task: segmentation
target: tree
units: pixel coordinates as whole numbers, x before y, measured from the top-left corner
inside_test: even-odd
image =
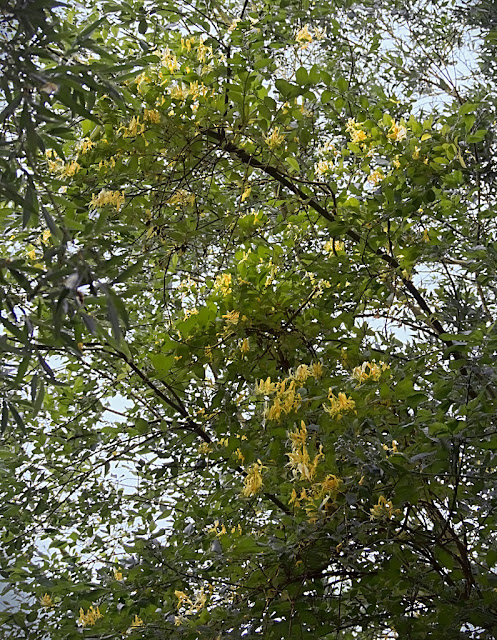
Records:
[[[75,32],[109,61],[97,69],[119,92],[90,95],[92,86],[83,82],[84,114],[67,103],[68,78],[47,99],[54,114],[73,112],[72,135],[59,132],[19,161],[36,204],[22,220],[19,199],[4,189],[2,287],[3,400],[1,462],[3,577],[27,596],[19,610],[1,613],[6,638],[102,638],[493,638],[497,627],[495,512],[495,270],[494,175],[495,89],[486,64],[494,40],[477,13],[452,2],[339,2],[330,18],[328,2],[310,6],[285,0],[277,7],[260,3],[129,4],[95,3],[92,15],[77,14]],[[22,117],[23,107],[6,93],[8,117]],[[49,116],[43,110],[34,130],[42,140]],[[83,60],[82,73],[96,61]],[[56,25],[66,8],[54,12]]]

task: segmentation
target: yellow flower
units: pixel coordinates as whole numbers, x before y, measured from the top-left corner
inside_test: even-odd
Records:
[[[195,37],[190,37],[192,38],[186,38],[188,39],[181,38],[181,48],[182,50],[186,50],[187,52],[191,51],[193,44],[194,46],[195,41]]]
[[[191,607],[193,604],[191,600],[183,591],[175,590],[174,594],[175,596],[178,600],[177,604],[177,608],[178,610],[183,606],[188,603]]]
[[[420,150],[421,150],[419,146],[416,146],[412,154],[412,158],[415,160],[419,159],[420,155]]]
[[[309,367],[306,364],[302,364],[297,367],[295,371],[290,370],[290,377],[300,384],[304,384],[311,374]]]
[[[407,134],[407,128],[399,123],[398,125],[394,119],[390,128],[387,137],[397,142],[405,139]]]
[[[266,418],[271,421],[279,421],[282,413],[288,414],[299,409],[301,404],[301,395],[296,392],[296,385],[295,380],[286,379],[278,383],[275,383],[274,388],[276,392],[276,397],[272,405],[266,408],[264,414]],[[286,384],[289,380],[289,385],[286,389]]]
[[[178,68],[178,63],[175,55],[171,53],[171,52],[167,46],[165,50],[160,54],[161,60],[161,64],[168,69],[170,73],[174,73]]]
[[[314,30],[314,36],[318,41],[323,40],[326,35],[326,27],[325,29],[321,29],[317,27],[315,27]]]
[[[179,189],[167,200],[167,204],[177,204],[182,206],[193,205],[195,201],[195,195],[192,193],[184,189]]]
[[[370,174],[367,179],[370,183],[374,186],[378,185],[385,177],[381,170],[377,169],[370,173]]]
[[[352,377],[356,380],[361,384],[369,380],[379,381],[382,373],[391,367],[389,365],[381,361],[379,363],[371,362],[365,362],[360,366],[354,368],[352,372]]]
[[[232,33],[237,28],[238,24],[241,20],[240,18],[235,18],[230,25],[228,29],[228,33]]]
[[[398,154],[393,160],[392,162],[393,166],[397,169],[400,168],[401,165]]]
[[[244,480],[244,487],[242,491],[242,496],[249,497],[258,493],[263,485],[263,479],[261,473],[262,470],[266,468],[259,459],[258,461],[250,466],[247,472],[247,474]]]
[[[324,458],[324,454],[322,450],[322,444],[319,448],[319,451],[312,461],[311,460],[306,446],[307,430],[304,421],[301,421],[301,428],[295,431],[287,434],[291,442],[292,449],[291,453],[286,454],[289,458],[288,466],[292,468],[294,475],[300,474],[300,479],[311,481],[315,475],[320,458]]]
[[[108,205],[112,205],[119,211],[125,201],[124,192],[105,190],[105,189],[100,191],[99,195],[92,194],[91,206],[99,208]]]
[[[225,319],[228,324],[237,325],[239,321],[240,312],[233,310],[221,316]]]
[[[323,373],[323,367],[321,363],[319,363],[321,362],[311,363],[310,368],[311,374],[314,378],[318,379],[322,377]]]
[[[240,347],[240,350],[242,354],[243,355],[247,354],[250,350],[250,347],[249,342],[247,338],[244,338]]]
[[[114,576],[115,580],[119,581],[123,580],[123,574],[121,570],[114,570]]]
[[[299,496],[294,488],[292,491],[291,497],[289,501],[289,504],[294,504],[296,508],[299,508],[302,501],[307,501],[309,500],[309,496],[306,489],[302,488]]]
[[[45,608],[50,608],[54,607],[54,602],[52,598],[49,594],[45,593],[39,600],[40,604]]]
[[[211,444],[206,442],[202,442],[198,447],[198,453],[201,455],[205,455],[209,454],[212,450],[212,446]],[[204,411],[205,413],[205,408]]]
[[[284,135],[279,133],[280,129],[279,127],[275,127],[270,135],[265,135],[264,138],[265,142],[271,150],[272,150],[280,146],[285,139]]]
[[[214,285],[214,289],[219,291],[225,296],[229,295],[232,290],[231,286],[232,278],[231,274],[226,273],[221,275],[216,276],[216,280]]]
[[[367,135],[360,127],[355,121],[354,119],[350,118],[347,122],[346,129],[350,136],[353,143],[357,143],[362,142],[367,139]]]
[[[188,91],[183,88],[182,86],[178,85],[174,85],[174,86],[167,90],[170,95],[172,99],[183,100],[188,96]],[[174,111],[172,110],[171,110],[168,115],[174,115]]]
[[[309,31],[309,27],[310,26],[306,25],[298,31],[295,37],[296,41],[300,44],[302,49],[306,49],[312,41],[313,37]]]
[[[71,177],[75,175],[79,171],[81,167],[78,162],[72,161],[61,166],[59,170],[59,175],[62,177]]]
[[[184,320],[185,320],[194,315],[198,315],[199,313],[198,309],[194,308],[192,309],[185,309],[184,312]]]
[[[371,520],[391,519],[402,512],[398,509],[394,509],[392,503],[386,499],[382,494],[378,499],[378,503],[374,507],[370,509],[371,516],[370,517]]]
[[[160,114],[157,110],[153,109],[144,109],[144,121],[146,121],[150,122],[154,124],[159,124],[160,122]]]
[[[99,610],[99,606],[95,609],[93,605],[88,609],[87,613],[84,612],[83,608],[80,608],[78,621],[83,627],[88,626],[94,626],[97,620],[103,617]]]
[[[354,410],[355,406],[355,401],[347,397],[345,393],[339,391],[338,396],[334,395],[330,388],[328,395],[330,406],[323,405],[324,411],[328,413],[332,418],[336,418],[338,420],[342,419],[342,414],[349,411]]]
[[[131,624],[131,628],[136,628],[142,626],[144,624],[142,619],[138,617],[139,616],[135,614],[134,618]]]
[[[36,253],[34,248],[27,252],[26,254],[29,259],[33,261],[34,260],[36,259]]]
[[[337,252],[345,250],[344,249],[344,243],[341,241],[330,239],[325,244],[323,248],[329,253],[333,253]]]
[[[272,383],[269,376],[265,381],[261,379],[260,381],[255,383],[255,395],[267,395],[274,392],[276,388],[276,383]]]
[[[241,202],[243,202],[250,196],[251,192],[251,187],[247,187],[243,192],[241,196]]]
[[[317,176],[320,176],[325,174],[328,172],[333,170],[334,166],[333,162],[326,160],[320,160],[319,162],[314,165],[314,169]]]
[[[86,154],[87,152],[95,146],[95,144],[92,140],[88,138],[84,138],[79,144],[77,148],[82,154]]]
[[[331,474],[328,474],[325,479],[320,485],[320,490],[319,488],[320,495],[329,494],[336,494],[338,491],[342,483],[342,480],[336,476]]]
[[[200,62],[203,63],[206,61],[208,56],[212,58],[212,48],[203,44],[203,42],[200,42],[197,48],[197,57]]]
[[[144,123],[140,123],[140,119],[139,116],[133,116],[129,124],[129,125],[122,127],[123,133],[123,137],[127,138],[128,137],[135,137],[144,133],[145,127]]]

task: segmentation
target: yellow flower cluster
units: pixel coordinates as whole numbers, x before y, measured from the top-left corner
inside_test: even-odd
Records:
[[[92,605],[85,614],[83,608],[80,608],[78,621],[83,627],[90,626],[94,626],[97,620],[103,617],[99,610],[99,606],[95,609],[93,605]]]
[[[45,593],[39,600],[40,604],[45,608],[50,608],[54,607],[54,603],[53,599],[49,594]]]
[[[350,118],[347,122],[346,129],[350,136],[352,142],[357,144],[367,139],[367,135],[360,127],[355,121],[354,119]]]
[[[313,37],[309,31],[309,25],[305,25],[304,27],[299,30],[296,34],[295,39],[298,44],[300,44],[300,49],[306,49],[313,40]]]
[[[330,239],[325,244],[323,248],[329,253],[339,252],[344,250],[344,243],[341,241]]]
[[[361,384],[368,381],[368,380],[379,381],[382,373],[390,368],[391,366],[381,361],[379,363],[373,362],[365,362],[360,366],[354,368],[351,376]]]
[[[112,156],[108,159],[99,161],[99,169],[106,168],[108,168],[113,169],[116,165],[115,157]]]
[[[238,23],[242,20],[239,18],[234,18],[228,29],[228,33],[231,33],[237,29]]]
[[[249,342],[247,338],[244,338],[242,341],[240,348],[240,351],[242,355],[246,355],[250,350],[250,347]]]
[[[77,146],[77,150],[83,154],[84,155],[85,154],[95,146],[95,144],[92,140],[88,138],[83,138]]]
[[[161,65],[169,70],[170,73],[175,73],[179,67],[177,59],[175,55],[170,51],[169,47],[165,47],[167,48],[159,53]]]
[[[167,200],[167,204],[177,205],[184,206],[192,206],[195,201],[195,195],[192,193],[184,189],[179,189]]]
[[[307,433],[307,429],[304,421],[301,421],[301,427],[293,432],[289,432],[288,436],[291,442],[292,451],[286,455],[290,458],[287,466],[290,466],[294,475],[300,474],[300,479],[310,481],[314,478],[320,459],[324,457],[321,444],[318,452],[311,461],[309,453],[306,445]]]
[[[228,324],[237,325],[239,321],[240,312],[233,310],[221,316],[223,317],[221,318],[225,319]]]
[[[264,140],[268,147],[272,150],[278,147],[282,144],[286,137],[282,134],[280,134],[280,127],[275,127],[270,135],[265,135]]]
[[[80,164],[76,161],[72,161],[68,163],[63,163],[58,172],[61,177],[71,177],[75,175],[81,168]]]
[[[250,466],[245,477],[244,482],[244,487],[242,491],[242,496],[249,497],[258,493],[263,485],[263,480],[262,476],[261,471],[266,468],[259,459],[258,461]]]
[[[355,401],[348,397],[343,392],[339,392],[337,397],[334,395],[331,389],[329,389],[328,398],[331,406],[323,405],[323,410],[333,418],[340,420],[345,412],[355,410]]]
[[[310,515],[315,511],[317,502],[319,502],[319,507],[321,510],[335,503],[336,497],[341,488],[342,480],[333,474],[328,474],[322,482],[313,484],[308,493],[307,488],[301,488],[300,496],[294,488],[292,492],[289,504],[294,504],[296,508],[299,508],[302,502],[307,503],[305,509]]]
[[[144,109],[144,113],[143,117],[145,122],[149,122],[155,124],[159,124],[161,119],[160,114],[157,110],[153,109]]]
[[[188,38],[181,38],[181,51],[185,50],[188,52],[190,52],[195,43],[195,37],[192,37]]]
[[[395,516],[402,513],[400,509],[394,509],[391,501],[387,501],[387,499],[382,495],[378,498],[378,502],[375,506],[369,510],[371,514],[370,519],[373,520],[391,519]]]
[[[182,606],[188,605],[192,606],[193,604],[191,599],[187,596],[185,592],[177,590],[175,590],[174,594],[178,601],[177,603],[177,607],[178,611]]]
[[[213,533],[219,538],[226,534],[227,532],[226,528],[224,524],[221,525],[221,529],[219,531],[218,528],[220,524],[219,520],[215,520],[214,523],[213,527],[207,529],[208,534],[209,533]]]
[[[317,176],[321,176],[327,173],[332,171],[334,168],[334,164],[332,161],[326,160],[320,160],[319,162],[314,165],[314,169],[315,173]]]
[[[139,116],[133,116],[133,117],[127,126],[124,126],[119,129],[119,131],[123,130],[123,138],[131,137],[135,137],[144,133],[145,128],[145,124],[140,122]]]
[[[256,395],[268,395],[274,392],[276,388],[276,383],[272,383],[269,376],[265,381],[261,379],[260,381],[255,383],[255,387],[254,389]]]
[[[190,309],[185,309],[184,312],[184,320],[186,320],[190,317],[194,315],[198,315],[199,312],[197,308],[194,308]]]
[[[301,405],[301,395],[296,392],[296,381],[294,380],[286,379],[276,384],[275,391],[276,395],[271,406],[266,406],[264,414],[265,418],[271,421],[279,422],[282,414],[288,414],[292,412],[298,411]],[[287,383],[289,383],[287,388]]]
[[[139,616],[135,614],[134,618],[131,623],[130,628],[137,628],[141,626],[143,626],[144,623],[142,619],[138,617]]]
[[[186,87],[182,84],[177,84],[170,88],[168,91],[172,99],[185,100],[190,96],[194,101],[200,96],[205,98],[208,94],[209,90],[203,83],[199,84],[199,81],[190,82],[189,87]]]
[[[280,395],[284,393],[286,384],[293,381],[297,382],[302,385],[306,382],[309,377],[313,377],[319,379],[323,374],[323,366],[319,361],[310,365],[302,364],[298,366],[295,370],[290,370],[290,373],[289,377],[280,382],[271,382],[271,378],[269,377],[265,380],[261,380],[255,383],[255,386],[254,390],[256,395],[269,395],[275,393]]]
[[[396,440],[392,440],[390,448],[387,444],[382,445],[382,448],[387,452],[395,453],[399,453],[398,448],[398,444]]]
[[[298,366],[295,370],[290,370],[289,378],[292,379],[301,384],[305,383],[309,377],[313,377],[319,379],[323,374],[323,368],[321,362],[317,362],[310,365],[302,364]]]
[[[48,167],[51,172],[59,175],[59,177],[73,177],[81,168],[80,164],[76,161],[73,161],[66,163],[60,158],[58,156],[56,151],[52,149],[47,149],[45,153],[47,160]]]
[[[213,54],[212,47],[208,46],[207,46],[201,41],[200,41],[197,48],[197,58],[199,62],[204,63],[206,62],[208,58],[212,58]]]
[[[397,124],[394,119],[387,135],[387,137],[390,139],[397,142],[401,141],[405,139],[407,135],[407,130],[405,126],[401,124]]]
[[[222,536],[227,534],[228,532],[224,524],[220,524],[219,520],[215,520],[213,526],[207,529],[207,533],[214,533],[218,539],[222,537]],[[236,527],[234,526],[231,527],[230,533],[233,534],[237,533],[240,537],[242,534],[242,528],[239,523]]]
[[[102,207],[108,205],[112,205],[119,211],[125,201],[124,192],[106,190],[100,191],[98,195],[92,194],[91,206],[96,207]]]
[[[231,274],[226,273],[216,276],[214,287],[214,291],[215,290],[219,291],[225,296],[229,295],[232,291],[232,278]]]
[[[381,170],[378,169],[371,172],[367,179],[373,186],[377,186],[385,177]]]

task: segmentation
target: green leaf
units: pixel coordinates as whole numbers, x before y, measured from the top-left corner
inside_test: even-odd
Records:
[[[301,67],[297,69],[296,74],[296,80],[298,84],[302,85],[306,85],[309,81],[309,76],[308,71],[304,68],[306,67]]]
[[[291,169],[295,170],[296,172],[300,172],[300,168],[299,164],[296,159],[290,156],[288,156],[285,160],[285,162],[289,165]]]

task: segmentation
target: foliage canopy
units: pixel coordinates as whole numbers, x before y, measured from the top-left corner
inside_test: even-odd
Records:
[[[496,451],[496,334],[495,113],[495,10],[492,4],[443,1],[226,2],[99,2],[65,5],[52,0],[37,0],[2,8],[3,64],[0,161],[0,222],[5,240],[0,261],[1,316],[0,576],[24,601],[0,613],[5,638],[351,638],[494,638],[497,633]]]

